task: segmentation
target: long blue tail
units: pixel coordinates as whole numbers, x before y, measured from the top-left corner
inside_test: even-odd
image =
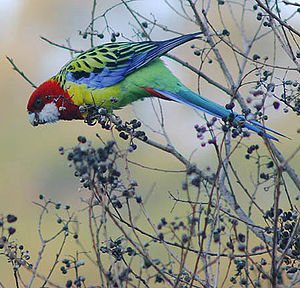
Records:
[[[170,92],[156,89],[152,89],[159,94],[164,98],[169,99],[189,106],[195,109],[200,110],[204,112],[219,118],[228,117],[232,112],[231,110],[227,110],[226,108],[203,97],[193,92],[187,88],[183,86],[186,89],[181,89],[177,94]],[[259,135],[263,135],[270,139],[274,140],[279,141],[277,138],[265,132],[265,130],[269,131],[280,136],[286,137],[286,136],[272,129],[268,128],[264,126],[260,123],[256,121],[252,120],[246,120],[244,116],[240,115],[241,114],[234,113],[236,121],[237,120],[245,121],[243,126],[245,127],[259,134]]]

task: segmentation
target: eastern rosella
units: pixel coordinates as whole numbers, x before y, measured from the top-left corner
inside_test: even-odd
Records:
[[[164,41],[129,42],[109,43],[89,49],[71,60],[60,70],[58,74],[42,84],[34,91],[29,100],[27,107],[30,122],[34,126],[60,120],[85,119],[85,113],[81,113],[80,106],[95,105],[109,110],[120,108],[139,99],[147,97],[157,97],[185,104],[195,109],[201,110],[219,118],[227,117],[232,114],[238,122],[245,122],[244,126],[253,131],[263,134],[272,139],[278,139],[262,131],[265,129],[280,135],[280,133],[265,127],[257,121],[250,120],[246,121],[244,116],[235,113],[193,92],[181,83],[165,66],[159,57],[175,47],[198,37],[202,33],[200,32]],[[111,101],[112,97],[118,101]]]

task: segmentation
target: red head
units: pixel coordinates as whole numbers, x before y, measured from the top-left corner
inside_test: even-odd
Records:
[[[83,119],[83,117],[79,110],[78,106],[74,104],[67,90],[63,90],[59,83],[55,79],[50,79],[39,86],[32,94],[28,102],[27,107],[29,119],[30,123],[34,126],[41,124],[48,123],[53,123],[59,121],[60,119],[65,120],[79,119]]]

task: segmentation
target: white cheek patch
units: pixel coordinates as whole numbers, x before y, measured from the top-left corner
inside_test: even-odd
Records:
[[[46,104],[38,115],[39,121],[39,122],[44,123],[53,123],[58,121],[59,119],[60,114],[56,105],[54,104],[56,103],[49,103],[47,104]]]

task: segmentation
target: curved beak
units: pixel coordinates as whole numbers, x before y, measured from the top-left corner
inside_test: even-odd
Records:
[[[28,115],[29,121],[33,126],[37,126],[41,123],[39,121],[39,117],[38,113],[33,112],[29,111],[28,110]]]

